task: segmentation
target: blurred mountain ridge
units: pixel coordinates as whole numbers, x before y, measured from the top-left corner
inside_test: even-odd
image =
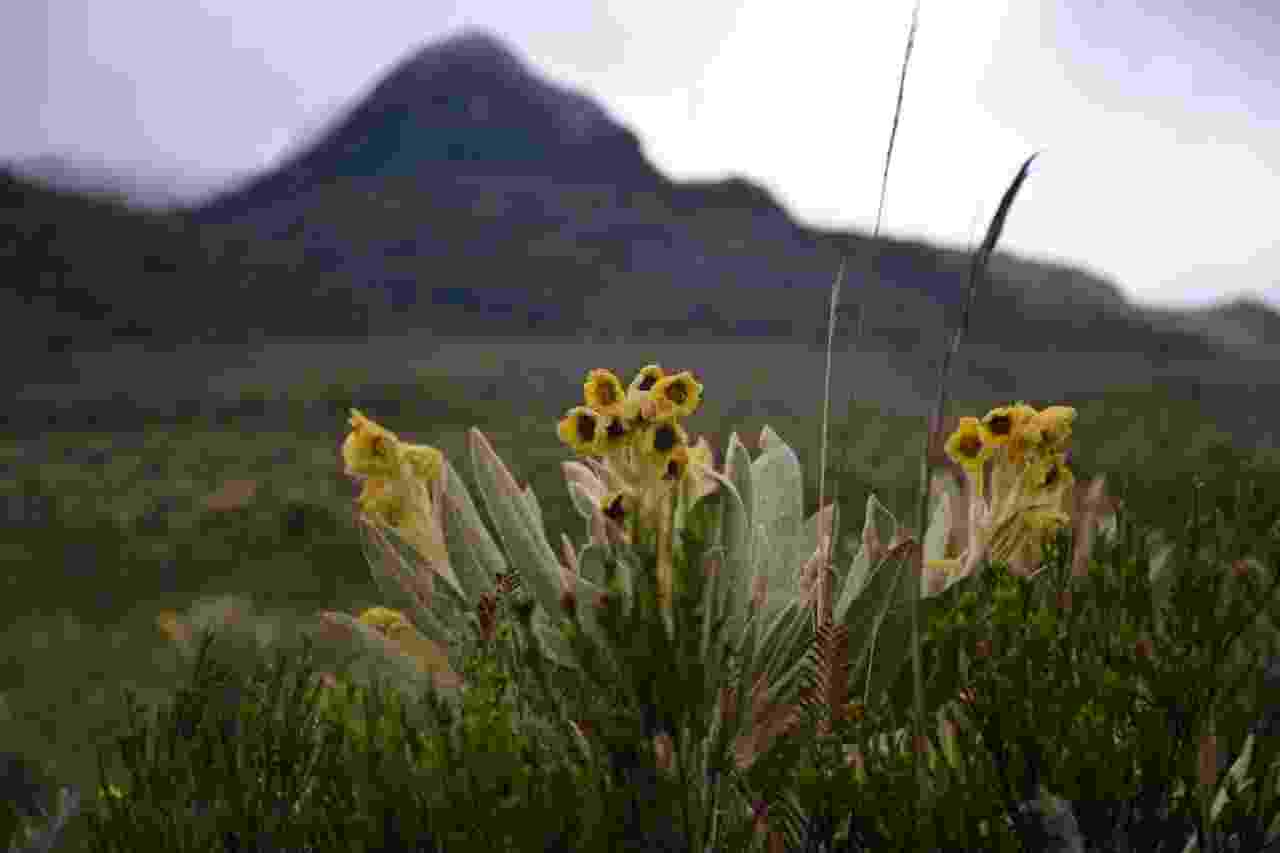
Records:
[[[672,182],[649,164],[639,139],[587,96],[544,82],[505,44],[485,33],[467,32],[412,52],[268,168],[183,209],[151,211],[125,201],[52,186],[11,168],[0,170],[0,266],[8,283],[0,304],[10,351],[58,353],[101,351],[130,340],[158,348],[288,338],[360,338],[409,332],[458,338],[500,335],[679,337],[825,341],[831,285],[843,256],[848,262],[837,338],[847,348],[861,317],[865,346],[901,353],[937,352],[948,345],[963,308],[972,256],[963,250],[799,225],[765,189],[739,177],[697,182]],[[1011,353],[1128,353],[1162,369],[1182,364],[1248,365],[1248,377],[1280,355],[1280,314],[1248,298],[1204,309],[1150,309],[1133,305],[1114,283],[1085,270],[997,253],[979,289],[965,342]],[[994,384],[1016,374],[1017,367],[986,366]]]

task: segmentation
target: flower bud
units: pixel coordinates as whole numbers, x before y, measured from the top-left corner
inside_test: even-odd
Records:
[[[1137,640],[1135,644],[1135,656],[1140,659],[1145,660],[1150,659],[1152,652],[1152,646],[1150,641],[1145,637]]]
[[[572,617],[576,610],[576,596],[574,590],[570,589],[563,589],[560,596],[559,602],[562,610],[566,616]]]
[[[1233,574],[1237,580],[1243,580],[1250,575],[1250,567],[1247,559],[1241,559],[1234,562],[1232,565]]]
[[[733,722],[736,715],[736,688],[726,687],[722,687],[720,694],[720,712],[722,721],[726,726]]]
[[[975,658],[982,659],[989,658],[992,653],[992,644],[990,640],[985,638],[977,641],[975,645]]]
[[[959,693],[959,701],[963,704],[972,706],[976,701],[976,692],[971,688],[967,687],[961,689]]]
[[[1072,591],[1069,589],[1063,589],[1058,592],[1057,601],[1058,608],[1064,611],[1069,611],[1072,609],[1073,599]]]
[[[665,772],[671,771],[674,752],[674,746],[671,736],[665,732],[661,732],[653,737],[656,765],[659,770]]]
[[[1198,760],[1198,780],[1200,784],[1207,787],[1213,785],[1217,779],[1217,735],[1203,735],[1200,740]]]

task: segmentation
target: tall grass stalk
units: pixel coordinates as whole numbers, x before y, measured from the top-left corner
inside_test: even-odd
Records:
[[[901,67],[895,108],[885,157],[876,218],[873,230],[873,241],[880,236],[890,168],[902,111],[906,77],[914,47],[919,17],[919,0],[913,6],[912,17]],[[842,255],[840,266],[831,292],[820,447],[820,473],[818,511],[822,511],[825,501],[825,481],[833,342],[840,289],[848,259]],[[923,695],[919,656],[918,626],[915,609],[919,596],[923,548],[917,548],[915,590],[912,595],[912,653],[917,721],[916,727],[917,743],[923,735]],[[820,573],[818,603],[815,613],[815,632],[819,630],[822,622],[831,611],[832,588],[829,578],[831,559],[839,526],[837,521],[833,521],[831,538],[824,556],[824,570]],[[925,456],[922,465],[927,500],[927,470],[929,430],[926,424]],[[923,793],[925,782],[925,770],[922,762],[917,765],[918,786]],[[865,314],[864,310],[859,312],[859,328],[854,340],[860,336]],[[920,509],[921,528],[922,532],[927,504]]]
[[[957,355],[962,337],[967,328],[977,286],[1001,233],[1010,207],[1027,175],[1031,163],[1037,155],[1033,154],[1023,165],[1007,190],[972,261],[964,311],[949,348],[945,350],[939,372],[938,393],[932,416],[927,411],[917,487],[916,526],[919,538],[913,549],[911,588],[909,602],[911,609],[911,649],[914,703],[913,748],[922,750],[926,742],[923,686],[920,653],[918,614],[923,574],[923,540],[926,529],[929,493],[929,451],[931,439],[931,424],[941,424],[945,413],[948,372],[951,360]],[[896,104],[885,159],[873,238],[878,238],[882,224],[890,169],[902,108],[906,77],[918,28],[919,0],[914,6],[900,73]],[[829,317],[820,454],[819,512],[825,504],[825,481],[833,342],[839,297],[847,262],[843,256],[831,293]],[[825,570],[820,579],[819,605],[815,613],[815,631],[831,608],[831,586]],[[927,774],[924,762],[916,762],[917,786],[922,797],[927,784]],[[828,545],[825,561],[829,567],[834,541]],[[865,317],[859,312],[859,334]],[[834,524],[832,540],[839,526]]]

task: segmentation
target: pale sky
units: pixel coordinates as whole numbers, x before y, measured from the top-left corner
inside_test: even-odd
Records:
[[[676,180],[739,174],[763,185],[801,222],[828,227],[872,229],[902,56],[911,15],[911,0],[593,0],[364,0],[360,3],[244,0],[5,0],[5,25],[0,31],[0,158],[72,152],[197,176],[248,171],[270,164],[299,132],[365,91],[397,61],[432,40],[475,26],[503,38],[536,72],[585,92],[638,134],[653,164]],[[963,247],[985,226],[1010,179],[1027,155],[1043,150],[1009,218],[1000,246],[1018,254],[1079,264],[1110,279],[1137,303],[1188,306],[1252,294],[1280,310],[1280,61],[1280,26],[1268,0],[1244,4],[1226,0],[923,0],[881,233]]]

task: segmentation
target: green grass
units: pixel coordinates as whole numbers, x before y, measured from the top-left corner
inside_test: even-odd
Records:
[[[135,687],[144,701],[157,704],[173,694],[181,663],[154,624],[160,609],[186,610],[198,598],[230,594],[251,600],[263,618],[287,628],[323,609],[353,611],[379,602],[350,515],[354,487],[337,470],[345,407],[353,404],[391,424],[406,438],[439,445],[473,488],[463,430],[479,425],[519,478],[531,481],[543,504],[548,532],[582,537],[581,521],[570,505],[557,463],[568,457],[554,434],[554,420],[515,384],[502,386],[501,401],[480,408],[456,387],[340,388],[304,401],[266,403],[257,414],[208,412],[188,421],[109,432],[53,432],[0,446],[6,472],[0,498],[43,510],[43,522],[12,527],[3,549],[0,646],[1,750],[16,751],[42,760],[57,779],[92,791],[96,773],[91,744],[104,744],[123,716],[120,688]],[[1215,428],[1155,394],[1107,394],[1081,406],[1073,468],[1081,481],[1102,470],[1116,483],[1126,472],[1148,487],[1146,500],[1134,494],[1135,511],[1177,530],[1167,494],[1183,495],[1193,473],[1226,485],[1247,454],[1204,444]],[[841,541],[856,542],[862,524],[857,512],[871,490],[903,521],[911,517],[913,458],[922,436],[920,419],[851,406],[830,428],[828,495],[837,494],[843,509]],[[694,433],[718,435],[717,452],[734,426],[749,443],[766,421],[795,446],[803,462],[817,459],[820,434],[811,417],[750,411],[717,394],[695,418]],[[201,499],[226,479],[257,479],[260,489],[245,508],[219,514],[203,509]],[[807,515],[817,510],[817,470],[807,465]],[[786,381],[786,370],[753,378],[762,395]],[[982,413],[1003,399],[958,404],[953,411]],[[1166,448],[1161,466],[1152,466],[1152,443]],[[167,516],[149,515],[162,500],[172,503]],[[708,389],[718,388],[716,374],[705,376]]]

